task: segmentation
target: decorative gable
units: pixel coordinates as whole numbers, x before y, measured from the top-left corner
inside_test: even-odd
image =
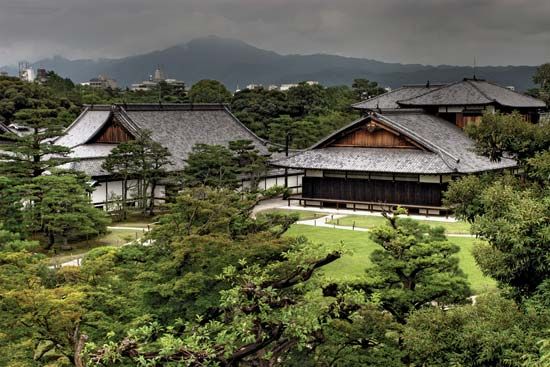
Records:
[[[324,147],[347,147],[370,148],[388,148],[411,149],[422,149],[419,145],[401,134],[372,119],[354,126],[354,128],[344,132],[333,140],[328,142]]]
[[[89,143],[95,143],[116,144],[136,139],[115,117],[111,117],[98,132],[95,136],[90,139]]]

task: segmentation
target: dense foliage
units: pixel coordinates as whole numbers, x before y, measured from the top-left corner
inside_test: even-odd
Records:
[[[351,109],[350,105],[360,100],[366,92],[370,97],[384,92],[375,83],[362,79],[356,79],[353,89],[346,86],[334,87],[324,87],[320,85],[310,85],[304,82],[285,92],[275,90],[257,89],[241,91],[235,94],[231,103],[231,108],[237,117],[259,136],[268,139],[272,142],[284,146],[288,142],[292,148],[306,148],[333,131],[356,119],[360,115]]]
[[[348,255],[345,245],[313,243],[286,235],[298,216],[272,213],[253,216],[253,208],[265,194],[254,190],[254,182],[265,169],[265,158],[247,141],[232,142],[229,147],[198,145],[188,158],[188,167],[181,178],[186,187],[166,205],[152,230],[143,240],[120,247],[99,247],[87,253],[80,266],[51,267],[46,247],[105,232],[106,215],[90,206],[88,178],[79,173],[63,169],[68,151],[49,143],[59,135],[73,104],[89,98],[103,103],[128,98],[184,100],[188,97],[184,91],[135,92],[83,89],[51,73],[44,86],[22,84],[12,79],[0,79],[0,91],[7,97],[0,116],[8,122],[23,122],[34,127],[24,138],[13,136],[0,161],[0,365],[9,367],[114,366],[379,366],[406,367],[421,366],[547,366],[550,359],[550,190],[549,125],[531,125],[516,115],[486,115],[480,124],[469,129],[480,151],[496,160],[508,155],[520,158],[521,176],[495,174],[465,177],[450,184],[445,203],[454,207],[457,216],[472,223],[472,232],[480,238],[473,255],[482,271],[496,280],[500,288],[492,293],[472,295],[467,280],[458,267],[458,247],[448,242],[442,228],[431,228],[396,213],[385,213],[386,223],[364,235],[380,246],[371,255],[362,278],[350,280],[333,279],[323,276],[324,266],[338,266],[339,257]],[[258,134],[300,148],[350,120],[349,103],[381,92],[377,85],[359,79],[352,88],[301,85],[286,92],[261,90],[242,91],[230,99],[235,112]],[[118,145],[104,167],[124,181],[137,178],[143,182],[134,195],[144,210],[152,212],[152,192],[158,180],[165,177],[170,155],[146,133],[130,143]],[[194,95],[204,102],[230,101],[218,84],[207,82],[198,85]],[[252,190],[234,191],[238,178],[249,178]],[[40,101],[32,105],[17,96],[20,92]],[[67,108],[54,104],[66,98]]]

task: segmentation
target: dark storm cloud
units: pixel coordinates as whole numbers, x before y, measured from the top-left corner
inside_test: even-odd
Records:
[[[480,64],[537,64],[550,60],[550,0],[280,0],[0,0],[0,64],[11,63],[23,58],[33,60],[41,57],[61,54],[71,57],[114,57],[145,52],[170,46],[198,37],[212,34],[241,39],[260,47],[284,53],[329,53],[372,58],[387,61],[439,64],[471,64],[475,56]]]

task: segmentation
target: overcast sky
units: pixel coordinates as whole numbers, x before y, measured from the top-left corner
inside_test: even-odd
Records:
[[[33,61],[43,57],[59,54],[71,58],[89,58],[126,56],[163,48],[208,35],[236,38],[262,48],[284,53],[328,53],[407,63],[471,65],[476,56],[478,65],[536,65],[550,61],[550,0],[0,0],[0,65],[14,63],[22,59]]]

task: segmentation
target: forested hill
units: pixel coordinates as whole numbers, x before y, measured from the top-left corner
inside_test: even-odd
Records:
[[[252,83],[271,84],[291,83],[306,80],[315,80],[327,86],[345,84],[350,85],[355,78],[364,78],[377,81],[382,85],[394,88],[404,84],[432,82],[447,82],[473,76],[473,68],[443,65],[437,66],[429,66],[413,64],[386,63],[368,59],[354,58],[323,54],[307,55],[283,55],[252,46],[241,41],[210,36],[197,39],[184,44],[146,54],[117,59],[85,60],[68,60],[60,56],[38,61],[32,66],[54,70],[60,75],[68,77],[77,82],[86,81],[100,74],[105,74],[117,80],[122,87],[147,79],[158,65],[162,65],[168,77],[184,80],[188,85],[202,79],[214,79],[222,82],[231,89]],[[531,66],[477,67],[475,72],[477,77],[488,79],[502,85],[511,85],[522,91],[533,87],[531,80],[536,68]],[[14,68],[5,67],[0,69],[15,72]]]

